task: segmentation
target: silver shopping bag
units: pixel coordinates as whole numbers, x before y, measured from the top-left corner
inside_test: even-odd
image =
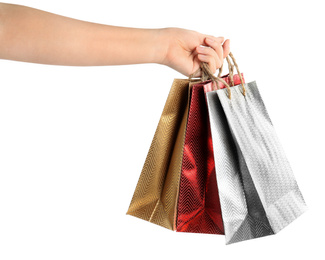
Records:
[[[211,127],[216,173],[226,239],[227,244],[269,235],[277,233],[303,213],[307,208],[283,149],[280,143],[255,82],[244,83],[225,89],[220,89],[206,93]],[[234,59],[239,76],[240,73]]]

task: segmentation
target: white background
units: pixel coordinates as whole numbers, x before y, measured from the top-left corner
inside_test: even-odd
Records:
[[[267,108],[309,208],[306,213],[276,235],[226,246],[224,236],[182,233],[177,233],[133,217],[126,213],[173,79],[185,77],[167,67],[154,64],[107,67],[71,67],[42,65],[0,60],[0,260],[21,259],[195,259],[324,259],[324,202],[325,196],[324,123],[325,96],[324,61],[324,16],[321,1],[217,1],[153,1],[67,0],[63,1],[19,0],[9,2],[22,4],[62,15],[93,22],[122,26],[146,28],[181,27],[216,36],[223,36],[231,40],[231,49],[247,82],[256,80]]]

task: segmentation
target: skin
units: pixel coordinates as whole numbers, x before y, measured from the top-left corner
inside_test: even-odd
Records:
[[[198,70],[201,62],[208,63],[211,71],[215,73],[221,66],[225,57],[230,53],[229,40],[224,41],[224,37],[216,37],[199,33],[194,31],[178,28],[146,29],[121,27],[93,23],[62,16],[24,6],[0,3],[0,59],[4,59],[44,64],[75,66],[96,66],[152,63],[156,63],[168,66],[187,76],[191,75]]]

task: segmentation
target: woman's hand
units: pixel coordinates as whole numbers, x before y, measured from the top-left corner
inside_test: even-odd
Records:
[[[160,63],[168,66],[187,76],[188,76],[196,72],[200,67],[200,62],[205,62],[209,64],[209,67],[212,73],[215,73],[218,68],[220,68],[223,63],[224,58],[230,53],[230,41],[228,38],[225,42],[223,37],[215,37],[184,29],[176,28],[164,28],[161,33],[164,41],[162,41],[166,48]],[[197,77],[201,75],[193,75]]]
[[[215,37],[206,35],[193,31],[179,28],[147,29],[120,27],[86,22],[24,6],[0,3],[0,59],[5,59],[45,64],[62,65],[85,66],[117,65],[147,63],[157,63],[166,65],[188,76],[199,70],[201,62],[207,62],[213,74],[222,64],[224,59],[229,53],[229,40],[224,41],[224,37]]]

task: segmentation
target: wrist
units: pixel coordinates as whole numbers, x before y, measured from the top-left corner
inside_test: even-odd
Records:
[[[152,45],[153,43],[154,48],[153,49],[154,53],[153,57],[153,62],[159,64],[163,65],[167,65],[168,63],[168,53],[170,42],[170,35],[169,28],[162,28],[160,29],[154,29],[155,33],[154,39]]]

